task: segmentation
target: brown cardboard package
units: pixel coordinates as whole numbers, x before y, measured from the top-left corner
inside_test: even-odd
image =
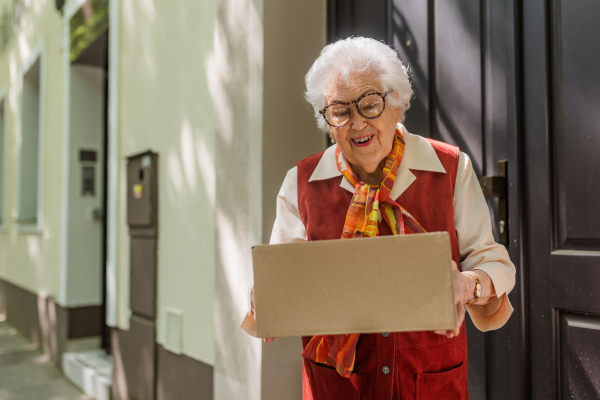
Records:
[[[455,328],[457,318],[454,297],[449,237],[446,232],[341,240],[321,241],[276,245],[257,245],[252,250],[255,278],[255,302],[257,337],[277,337],[309,335],[432,330],[446,330]]]

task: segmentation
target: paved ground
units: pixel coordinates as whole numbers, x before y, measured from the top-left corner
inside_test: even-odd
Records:
[[[22,336],[8,323],[0,320],[0,400],[89,400],[90,398],[86,396],[74,386],[70,384],[58,369],[54,367],[42,353]]]

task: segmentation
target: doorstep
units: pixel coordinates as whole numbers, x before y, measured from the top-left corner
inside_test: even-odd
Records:
[[[67,378],[89,396],[97,400],[110,400],[112,367],[112,357],[103,350],[99,349],[74,352],[67,352],[63,354],[62,367],[64,373]]]

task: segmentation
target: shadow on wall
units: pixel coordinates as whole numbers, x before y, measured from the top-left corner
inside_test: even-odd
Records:
[[[216,250],[214,321],[215,326],[215,395],[219,398],[237,398],[258,399],[260,395],[261,358],[260,341],[251,338],[239,328],[240,319],[245,314],[247,306],[244,296],[251,273],[251,246],[261,242],[262,206],[261,190],[262,116],[262,96],[263,46],[261,12],[252,0],[237,1],[227,0],[218,2],[214,32],[214,52],[208,61],[207,70],[211,96],[215,105],[216,127],[216,182],[221,182],[216,187]]]

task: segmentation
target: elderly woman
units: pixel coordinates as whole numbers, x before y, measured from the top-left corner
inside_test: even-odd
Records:
[[[451,242],[456,305],[459,312],[459,322],[454,330],[304,337],[304,398],[317,400],[350,399],[467,399],[467,347],[464,321],[465,305],[477,329],[485,331],[501,328],[513,312],[507,295],[515,284],[515,269],[504,247],[494,242],[488,209],[469,158],[456,147],[409,133],[402,124],[413,93],[406,69],[393,49],[375,40],[356,37],[338,41],[325,47],[306,75],[306,98],[314,108],[318,126],[329,134],[334,145],[322,152],[304,159],[288,172],[278,197],[277,216],[271,238],[272,244],[317,240],[440,231],[449,232]],[[250,332],[254,324],[253,306],[241,326]],[[422,300],[426,301],[428,289],[424,287]]]

